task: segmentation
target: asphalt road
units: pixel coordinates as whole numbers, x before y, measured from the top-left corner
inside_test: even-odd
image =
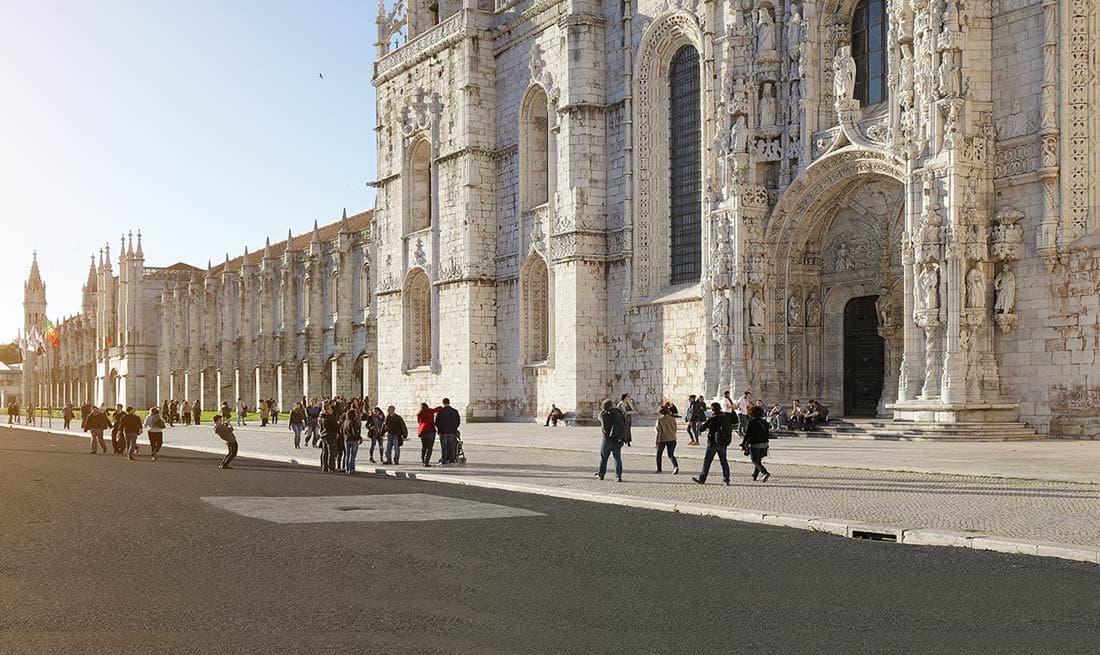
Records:
[[[235,471],[218,470],[216,456],[167,450],[158,462],[87,453],[85,441],[3,430],[0,438],[0,653],[742,653],[1096,653],[1100,642],[1100,566],[1062,560],[850,540],[795,530],[402,479],[324,475],[302,467],[238,459]],[[529,510],[543,516],[412,522],[277,523],[243,516],[211,505],[202,497],[375,495],[428,494]]]

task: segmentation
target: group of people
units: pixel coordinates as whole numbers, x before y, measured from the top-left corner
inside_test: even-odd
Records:
[[[740,438],[739,449],[750,459],[754,466],[751,479],[766,482],[771,475],[762,461],[767,457],[771,426],[765,418],[765,409],[763,404],[752,401],[750,392],[746,391],[735,404],[727,390],[721,399],[715,399],[708,408],[701,396],[691,395],[684,416],[691,446],[699,444],[702,435],[706,433],[707,443],[702,469],[692,480],[699,484],[705,484],[714,458],[718,457],[723,473],[723,481],[727,485],[731,484],[727,452],[736,431]],[[628,394],[623,394],[617,404],[610,399],[603,401],[599,419],[603,440],[600,452],[600,461],[596,477],[605,479],[609,457],[615,458],[615,480],[622,482],[622,447],[632,445],[631,423],[636,407]],[[666,453],[673,466],[673,474],[679,474],[678,461],[675,457],[679,412],[674,402],[665,402],[658,409],[659,417],[655,423],[656,472],[662,473],[663,458]]]
[[[8,420],[8,425],[19,424],[22,416],[26,425],[30,425],[34,423],[36,412],[36,407],[31,403],[27,406],[25,416],[22,412],[21,404],[17,400],[13,399],[9,401],[7,408]]]
[[[401,449],[409,435],[408,425],[392,404],[384,411],[377,406],[370,410],[366,399],[346,399],[338,397],[323,401],[315,397],[307,403],[296,403],[289,415],[288,425],[294,434],[294,447],[299,450],[303,445],[321,448],[321,471],[355,474],[358,451],[366,436],[370,443],[369,456],[371,462],[376,464],[375,452],[383,465],[400,465]],[[433,408],[423,402],[416,416],[418,436],[421,442],[420,463],[430,468],[437,436],[442,450],[439,464],[445,466],[464,462],[459,439],[460,413],[452,407],[448,398],[443,398],[441,404]]]

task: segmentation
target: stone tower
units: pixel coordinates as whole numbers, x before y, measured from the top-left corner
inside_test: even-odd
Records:
[[[33,255],[31,270],[24,288],[24,333],[29,341],[36,329],[40,335],[43,331],[46,318],[46,287],[42,280],[37,262],[37,251]],[[36,375],[42,348],[41,344],[35,353],[27,352],[23,368],[23,385],[22,394],[24,403],[30,403],[41,404],[41,392],[39,388],[40,381]]]

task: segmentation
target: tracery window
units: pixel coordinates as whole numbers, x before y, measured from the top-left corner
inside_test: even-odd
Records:
[[[407,232],[414,232],[431,227],[432,195],[431,147],[427,140],[423,139],[416,143],[410,154],[408,182],[409,186],[408,201]]]
[[[864,108],[887,100],[887,13],[885,7],[885,0],[859,0],[854,11],[851,27],[851,52],[856,64],[854,96]]]
[[[331,275],[331,304],[330,309],[332,314],[338,314],[340,305],[339,270],[334,270]]]
[[[370,305],[371,292],[370,285],[370,267],[369,263],[364,263],[361,269],[360,276],[359,290],[360,294],[360,306],[362,310],[363,316],[366,316]]]
[[[417,270],[408,280],[405,292],[405,331],[406,368],[413,368],[429,366],[432,358],[431,289],[427,274],[422,270]]]
[[[520,127],[522,198],[522,209],[526,210],[547,203],[549,190],[548,107],[548,98],[542,87],[536,86],[527,95],[521,112]]]
[[[702,206],[700,76],[698,51],[691,45],[679,49],[671,60],[669,72],[669,136],[671,237],[670,242],[670,283],[674,285],[699,281],[701,271]]]
[[[545,260],[537,255],[532,255],[524,267],[521,276],[521,298],[524,359],[527,363],[543,362],[549,359],[549,289],[548,268]]]

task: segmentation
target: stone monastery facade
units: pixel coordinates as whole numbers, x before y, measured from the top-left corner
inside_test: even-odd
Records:
[[[151,407],[167,399],[198,400],[205,410],[215,409],[224,401],[234,405],[237,398],[255,408],[260,398],[275,398],[285,410],[303,396],[361,396],[373,391],[374,353],[370,282],[371,212],[364,212],[300,235],[275,244],[267,242],[263,249],[201,269],[181,262],[166,268],[146,267],[141,234],[122,239],[115,273],[109,245],[100,250],[98,262],[93,258],[84,290],[83,312],[60,322],[60,345],[28,354],[25,368],[23,397],[57,406],[66,400]],[[25,291],[26,330],[42,325],[46,314],[46,291],[35,260]]]
[[[159,317],[139,313],[154,346],[136,369],[145,394],[229,396],[290,389],[378,390],[372,396],[408,410],[416,401],[449,395],[469,419],[494,420],[545,414],[551,403],[590,418],[602,399],[630,392],[647,415],[663,400],[747,389],[772,403],[816,397],[838,415],[882,415],[925,424],[1027,424],[1053,436],[1095,436],[1100,418],[1100,216],[1097,206],[1100,7],[1090,0],[402,0],[381,5],[374,81],[377,91],[377,201],[372,222],[280,252],[274,247],[213,269],[145,275],[151,297],[165,304]],[[88,363],[82,378],[102,387],[117,356],[109,348]],[[99,266],[96,284],[122,285]]]

